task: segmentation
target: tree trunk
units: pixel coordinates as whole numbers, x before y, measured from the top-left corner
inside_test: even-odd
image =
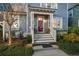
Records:
[[[9,40],[8,45],[10,45],[12,44],[11,33],[11,25],[9,28],[9,38],[8,42]]]

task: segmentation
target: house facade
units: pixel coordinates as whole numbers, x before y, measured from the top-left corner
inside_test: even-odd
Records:
[[[20,32],[23,36],[23,37],[27,37],[25,36],[29,34],[32,35],[32,43],[35,44],[40,44],[51,43],[56,42],[56,31],[59,30],[67,30],[68,25],[67,22],[68,22],[67,19],[67,4],[63,4],[51,3],[22,3],[24,4],[20,3],[13,3],[8,7],[10,7],[9,10],[12,10],[15,14],[14,13],[15,17],[13,18],[18,20],[14,22],[12,26],[12,31],[14,35],[14,37],[17,37],[17,39],[19,34],[20,36]],[[8,31],[9,31],[7,23],[3,20],[2,23],[3,21],[3,39],[6,40],[4,39],[8,37]]]
[[[69,20],[68,18],[69,22],[68,24],[69,26],[70,27],[79,27],[79,4],[77,3],[71,3],[73,4],[69,4],[68,14],[69,18],[68,16]]]
[[[55,20],[60,20],[61,24],[60,22],[61,26],[58,28],[57,26],[56,31],[59,32],[67,32],[68,28],[68,4],[66,3],[58,3],[57,6],[58,4],[58,9],[55,11],[53,17],[54,15]]]

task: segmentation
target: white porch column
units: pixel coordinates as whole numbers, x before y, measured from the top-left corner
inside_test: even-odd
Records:
[[[5,39],[5,21],[3,21],[3,42]]]
[[[34,42],[34,13],[32,12],[30,13],[31,21],[31,28],[32,40],[32,45]]]
[[[27,32],[30,32],[28,31],[29,27],[28,22],[29,18],[29,14],[28,16],[29,12],[28,4],[26,4],[26,11],[27,9],[26,16],[27,14],[26,18],[27,16],[26,21],[27,24],[25,25],[27,25],[26,30],[27,28]]]
[[[53,20],[53,15],[54,14],[50,13],[50,33],[54,39],[54,42],[56,42],[56,29],[53,28],[53,22],[54,18]]]

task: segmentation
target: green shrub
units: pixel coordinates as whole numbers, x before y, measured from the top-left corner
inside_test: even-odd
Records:
[[[1,45],[0,46],[0,53],[7,49],[8,47],[9,46]]]
[[[24,46],[24,44],[23,40],[18,39],[14,41],[14,44],[18,46]]]
[[[28,43],[31,43],[32,41],[32,36],[31,35],[27,35],[27,37],[26,38]]]
[[[60,40],[59,40],[58,44],[60,48],[61,49],[67,53],[71,55],[75,55],[78,54],[79,56],[79,42],[73,42],[66,40],[62,40],[64,39]]]
[[[8,49],[4,50],[6,51],[3,51],[1,55],[6,56],[31,56],[32,54],[32,48],[28,48],[16,46],[11,46],[12,47],[8,47]]]
[[[57,34],[57,41],[61,40],[62,38],[63,40],[63,35],[59,34]]]
[[[33,42],[32,41],[32,36],[31,35],[27,35],[25,39],[23,39],[23,43],[26,44]]]
[[[60,40],[59,39],[58,44],[60,48],[61,49],[67,53],[71,55],[79,55],[79,28],[75,27],[70,27],[68,31],[68,34],[62,35],[62,38],[60,34],[59,38]]]
[[[63,35],[63,39],[73,42],[78,41],[79,43],[79,36],[77,34],[73,33],[71,33]]]
[[[0,31],[0,39],[1,41],[3,37],[3,33],[2,35],[3,31]]]
[[[50,29],[49,28],[45,30],[45,33],[50,33]]]
[[[69,27],[68,29],[68,33],[74,33],[78,35],[79,35],[79,27]]]
[[[23,43],[26,44],[28,44],[27,39],[23,39]]]

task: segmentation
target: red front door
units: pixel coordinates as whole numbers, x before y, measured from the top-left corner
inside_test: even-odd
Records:
[[[43,32],[43,18],[44,17],[40,16],[38,18],[38,32]]]

